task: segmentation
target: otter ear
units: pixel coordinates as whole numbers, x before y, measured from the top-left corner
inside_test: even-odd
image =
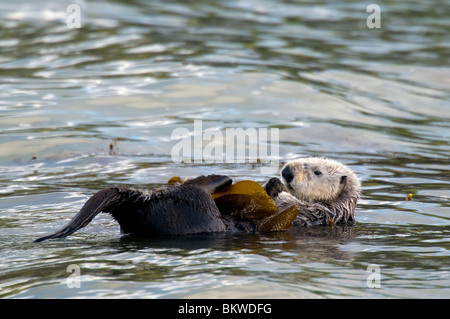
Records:
[[[347,176],[343,175],[344,176],[341,176],[340,180],[340,184],[344,184],[346,182]]]

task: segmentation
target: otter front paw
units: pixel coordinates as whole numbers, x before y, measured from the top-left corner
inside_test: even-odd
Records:
[[[286,190],[283,183],[278,178],[274,177],[265,183],[264,188],[266,190],[267,194],[273,198],[277,197],[279,193],[280,193]]]

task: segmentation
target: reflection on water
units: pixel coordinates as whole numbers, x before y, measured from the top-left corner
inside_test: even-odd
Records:
[[[74,297],[199,298],[252,297],[256,298],[421,297],[449,298],[450,294],[449,244],[449,152],[450,86],[448,17],[441,9],[445,1],[382,3],[381,29],[367,29],[366,3],[359,1],[346,2],[238,1],[150,1],[79,2],[73,1],[18,1],[0,4],[0,223],[1,230],[0,297],[70,298]],[[361,178],[364,192],[356,213],[357,223],[354,227],[298,229],[276,234],[216,235],[147,239],[120,237],[118,225],[106,216],[98,216],[92,224],[67,239],[35,245],[31,241],[60,227],[83,205],[87,198],[100,188],[118,184],[137,185],[151,188],[165,184],[172,175],[187,177],[220,172],[237,180],[249,178],[262,183],[272,175],[261,173],[258,165],[225,163],[176,164],[171,160],[172,131],[180,126],[192,131],[194,120],[202,120],[203,128],[223,129],[235,127],[280,128],[280,158],[281,162],[304,155],[329,156],[350,165]],[[80,3],[82,28],[66,28],[67,6],[71,3]],[[81,266],[81,289],[69,289],[66,284],[69,264]],[[369,289],[367,268],[372,263],[381,268],[381,289]]]

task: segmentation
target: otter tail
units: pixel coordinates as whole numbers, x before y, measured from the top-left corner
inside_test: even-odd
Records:
[[[95,193],[67,225],[53,234],[37,239],[33,242],[40,242],[46,240],[66,237],[89,224],[95,216],[102,212],[109,213],[119,224],[123,233],[140,235],[163,234],[175,234],[217,231],[221,231],[224,226],[220,218],[220,214],[212,199],[210,194],[217,190],[229,185],[233,182],[229,177],[220,175],[201,176],[187,181],[182,186],[172,186],[165,189],[156,190],[150,194],[135,189],[121,188],[108,188]]]
[[[110,206],[116,204],[122,200],[123,198],[121,190],[118,188],[109,188],[100,191],[93,195],[85,204],[82,208],[73,218],[68,224],[56,232],[50,235],[36,239],[34,242],[40,242],[46,240],[66,237],[70,235],[76,231],[88,225],[94,217],[103,211],[107,211]]]

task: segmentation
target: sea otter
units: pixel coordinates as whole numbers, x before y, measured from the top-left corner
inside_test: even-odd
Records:
[[[184,181],[175,180],[172,185],[151,191],[145,191],[132,188],[113,187],[102,190],[94,194],[68,224],[54,234],[39,238],[35,242],[65,237],[89,224],[94,217],[101,212],[107,212],[120,224],[121,233],[138,236],[175,235],[236,231],[254,232],[259,231],[275,231],[286,230],[294,224],[306,226],[343,222],[352,222],[356,202],[359,197],[359,180],[348,168],[337,162],[320,158],[307,158],[287,163],[281,171],[282,181],[277,178],[272,178],[262,187],[254,182],[240,184],[241,189],[235,184],[235,192],[229,190],[232,186],[232,181],[229,177],[221,175],[202,176]],[[253,188],[255,183],[263,192],[257,189],[249,192],[247,188]]]
[[[294,206],[278,209],[273,200],[258,183],[250,181],[242,181],[232,185],[232,181],[229,177],[221,175],[209,175],[183,181],[177,178],[169,180],[169,185],[152,191],[145,191],[132,188],[120,187],[113,187],[101,190],[93,195],[67,225],[55,233],[35,240],[35,242],[58,238],[63,238],[88,225],[95,216],[101,212],[109,213],[120,225],[121,233],[136,236],[175,235],[222,232],[237,232],[276,231],[285,230],[290,227],[297,215],[297,211]]]
[[[357,202],[360,197],[360,182],[358,178],[348,167],[341,163],[334,160],[317,157],[306,157],[291,161],[284,165],[281,171],[281,180],[277,178],[272,178],[267,182],[263,186],[267,192],[275,201],[277,206],[281,209],[293,205],[297,207],[298,211],[298,215],[294,222],[294,225],[306,226],[317,225],[331,225],[334,223],[341,223],[350,224],[354,222],[354,212]]]

